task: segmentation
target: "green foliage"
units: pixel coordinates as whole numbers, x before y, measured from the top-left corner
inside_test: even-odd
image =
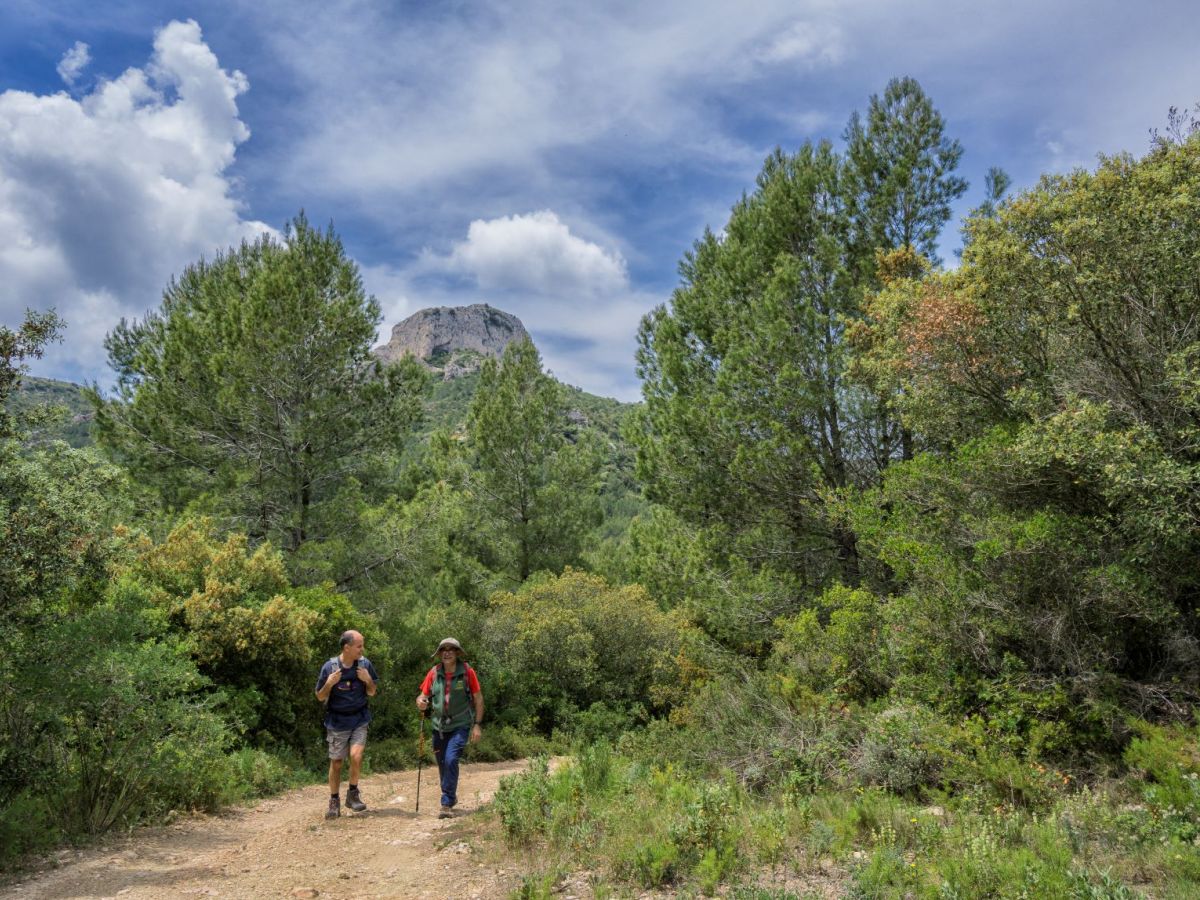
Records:
[[[299,750],[319,731],[320,717],[310,693],[319,658],[315,645],[336,653],[336,635],[352,625],[379,645],[384,640],[369,616],[354,612],[345,598],[334,594],[327,587],[291,588],[280,553],[265,545],[250,553],[245,536],[233,535],[219,541],[209,520],[182,522],[160,545],[143,536],[135,539],[129,560],[114,571],[113,596],[149,605],[169,633],[174,634],[201,672],[220,688],[220,708],[246,740],[262,743],[280,742]]]
[[[156,639],[154,624],[138,610],[104,603],[80,615],[45,627],[36,652],[23,662],[25,667],[52,666],[46,677],[29,679],[16,699],[35,727],[23,742],[26,752],[45,752],[44,765],[56,774],[54,791],[62,794],[55,811],[65,831],[98,834],[116,825],[169,809],[212,808],[222,796],[227,772],[225,752],[231,737],[202,690],[205,680],[172,642]]]
[[[23,452],[15,440],[0,441],[0,567],[0,641],[6,640],[8,628],[31,626],[55,600],[76,587],[102,578],[104,561],[110,551],[110,532],[114,511],[121,509],[124,480],[121,471],[103,462],[93,451],[79,451],[58,443],[32,452]]]
[[[55,812],[54,804],[56,797],[41,789],[27,789],[0,805],[4,815],[0,817],[0,872],[18,868],[25,859],[53,849],[64,837]]]
[[[657,722],[643,734],[627,738],[628,744],[649,756],[658,749],[689,770],[713,776],[730,772],[746,788],[758,792],[776,789],[802,795],[834,780],[845,767],[847,757],[861,730],[860,723],[812,692],[796,691],[786,675],[776,672],[761,673],[733,671],[707,681],[689,695],[686,704],[672,713],[672,726]]]
[[[1013,463],[1024,455],[1006,430],[997,430],[944,459],[926,455],[891,469],[881,492],[867,496],[848,513],[862,541],[905,589],[883,606],[884,630],[895,689],[941,708],[968,714],[982,710],[1000,737],[1053,754],[1110,749],[1125,727],[1118,708],[1147,689],[1146,678],[1161,678],[1164,662],[1178,673],[1178,680],[1162,687],[1169,692],[1188,691],[1192,674],[1183,668],[1193,643],[1179,630],[1189,628],[1138,553],[1112,531],[1111,519],[1041,504],[1027,494],[1037,468]],[[1051,468],[1046,479],[1060,477]]]
[[[931,747],[937,742],[936,732],[938,725],[934,714],[920,707],[895,706],[887,709],[872,718],[860,743],[854,763],[858,775],[865,783],[880,785],[895,793],[912,795],[939,783],[941,761]]]
[[[507,837],[512,843],[527,844],[543,832],[547,824],[547,812],[550,788],[550,779],[547,760],[544,756],[531,760],[528,773],[502,778],[494,800],[494,804]]]
[[[629,726],[649,712],[665,712],[681,695],[679,659],[685,640],[685,628],[676,617],[662,613],[639,586],[614,587],[598,577],[568,568],[561,576],[529,580],[518,592],[492,595],[481,636],[485,668],[503,706],[535,719],[547,731],[558,721],[587,709],[593,721],[606,714],[594,704],[605,704],[608,712],[622,714]]]
[[[424,374],[415,362],[383,367],[369,352],[381,314],[377,301],[365,295],[357,269],[332,231],[314,230],[301,213],[290,225],[280,242],[269,235],[190,266],[166,288],[161,306],[140,322],[122,322],[105,341],[118,380],[116,397],[108,401],[93,393],[99,441],[144,481],[157,487],[169,508],[191,503],[220,514],[258,538],[272,538],[291,551],[313,537],[310,519],[312,504],[330,495],[375,452],[396,443],[417,417]]]
[[[488,531],[489,544],[496,556],[496,565],[518,583],[540,569],[555,571],[579,560],[584,536],[599,522],[598,479],[601,461],[599,448],[588,432],[577,432],[571,441],[564,395],[558,383],[542,371],[540,357],[530,340],[509,344],[500,363],[485,361],[470,412],[468,428],[475,459],[467,477],[471,501]]]
[[[1124,753],[1124,760],[1144,782],[1143,795],[1147,804],[1173,840],[1190,843],[1200,838],[1200,736],[1195,728],[1172,727],[1166,728],[1140,723],[1137,736],[1132,739]]]
[[[878,418],[867,410],[871,399],[847,381],[843,329],[859,312],[848,242],[849,220],[841,192],[843,164],[829,144],[806,145],[791,157],[777,150],[765,163],[754,192],[736,205],[721,237],[706,232],[680,266],[683,281],[667,307],[660,307],[644,318],[639,335],[638,368],[646,404],[632,420],[628,436],[637,448],[637,473],[650,497],[697,526],[716,521],[728,527],[735,542],[729,554],[778,559],[780,568],[819,585],[834,570],[856,578],[857,558],[853,537],[825,515],[824,492],[873,478],[876,462],[851,452],[852,445],[879,446]]]
[[[309,780],[308,774],[295,758],[284,758],[277,752],[273,753],[250,747],[243,747],[229,754],[228,761],[229,770],[227,788],[221,799],[225,802],[235,802],[271,796],[290,788],[301,786]]]
[[[936,240],[951,214],[950,205],[968,189],[967,181],[953,174],[964,152],[958,141],[944,137],[944,121],[915,78],[905,77],[889,80],[882,97],[871,96],[865,123],[856,111],[852,116],[844,133],[847,149],[849,193],[853,203],[856,241],[867,257],[877,249],[912,248],[930,260],[936,260]]]
[[[782,668],[786,676],[819,692],[832,692],[848,700],[862,701],[881,696],[890,685],[892,666],[885,631],[887,627],[884,600],[867,591],[835,585],[825,592],[814,607],[792,617],[780,621],[781,635],[774,648],[774,663]]]

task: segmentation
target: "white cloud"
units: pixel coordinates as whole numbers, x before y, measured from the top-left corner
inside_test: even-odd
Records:
[[[603,3],[573,7],[569,14],[542,0],[529,0],[512,8],[449,7],[428,16],[390,15],[381,4],[365,4],[351,17],[327,5],[307,4],[301,21],[270,30],[274,56],[295,69],[287,75],[298,85],[294,150],[280,176],[388,206],[399,196],[450,180],[477,196],[500,197],[499,205],[512,208],[513,195],[539,193],[558,206],[585,195],[596,179],[560,165],[569,154],[587,153],[660,165],[666,154],[700,163],[756,166],[765,148],[748,144],[713,122],[713,100],[732,99],[767,66],[800,61],[806,69],[837,63],[846,53],[846,38],[830,21],[837,13],[821,0],[780,0],[737,6],[715,0],[676,0],[660,4]]]
[[[800,21],[792,24],[776,36],[772,37],[758,53],[758,58],[764,62],[773,64],[784,63],[798,64],[814,67],[821,65],[833,65],[839,63],[845,54],[843,31],[835,24],[827,22]]]
[[[131,68],[77,100],[62,93],[43,96],[12,90],[0,93],[0,231],[7,236],[0,250],[0,320],[18,322],[25,308],[55,307],[68,324],[64,344],[53,348],[36,368],[68,377],[105,379],[102,337],[123,316],[139,317],[156,304],[168,279],[191,261],[268,229],[264,223],[244,220],[226,172],[249,133],[238,114],[236,99],[249,87],[242,73],[223,70],[193,21],[174,21],[156,32],[152,57],[145,68]]]
[[[642,315],[665,298],[631,287],[623,255],[577,235],[551,210],[471,221],[467,235],[442,256],[428,251],[407,267],[380,265],[362,267],[365,287],[378,298],[385,314],[379,341],[387,341],[393,325],[420,308],[486,303],[520,317],[542,354],[545,364],[559,379],[597,393],[626,400],[637,399],[634,371],[635,336]],[[596,231],[588,222],[581,225],[589,233]]]
[[[77,40],[72,48],[65,53],[57,67],[57,72],[66,84],[73,85],[83,70],[91,60],[88,44]]]
[[[581,294],[591,296],[608,294],[629,287],[625,261],[620,255],[574,235],[552,210],[543,210],[532,213],[471,222],[466,240],[457,244],[445,263],[451,269],[471,274],[481,288],[523,291],[569,297]]]

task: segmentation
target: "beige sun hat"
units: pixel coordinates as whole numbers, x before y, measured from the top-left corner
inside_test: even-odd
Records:
[[[441,640],[438,644],[437,648],[432,656],[433,658],[437,658],[441,650],[445,647],[450,647],[454,648],[459,656],[462,656],[464,651],[459,641],[452,637],[448,637]]]

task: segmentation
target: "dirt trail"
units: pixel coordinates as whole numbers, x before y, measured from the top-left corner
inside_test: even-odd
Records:
[[[68,898],[248,898],[314,897],[331,898],[502,898],[520,884],[518,874],[482,861],[458,835],[475,811],[493,797],[501,777],[526,769],[524,761],[464,765],[457,819],[438,820],[437,770],[421,775],[421,814],[414,813],[416,771],[389,773],[362,779],[362,791],[369,810],[326,822],[323,817],[329,790],[323,785],[296,790],[276,798],[214,816],[191,817],[172,825],[139,829],[134,834],[85,851],[61,851],[58,868],[27,874],[23,881],[0,888],[0,897],[26,900],[64,900]]]

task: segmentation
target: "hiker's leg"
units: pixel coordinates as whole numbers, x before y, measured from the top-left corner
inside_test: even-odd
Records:
[[[350,763],[349,784],[358,785],[364,750],[367,737],[368,725],[361,725],[353,730],[349,743],[349,755]]]
[[[445,746],[449,735],[445,735],[435,730],[432,733],[432,745],[439,772],[439,782],[444,794],[445,786],[445,777],[444,754]]]
[[[452,807],[457,804],[457,791],[459,776],[459,761],[469,736],[469,729],[460,729],[450,734],[445,746],[444,754],[444,773],[442,781],[442,805]]]
[[[340,785],[343,762],[347,752],[347,746],[350,736],[350,732],[341,732],[329,730],[327,734],[328,754],[330,762],[328,776],[329,786],[331,795],[338,794]]]

